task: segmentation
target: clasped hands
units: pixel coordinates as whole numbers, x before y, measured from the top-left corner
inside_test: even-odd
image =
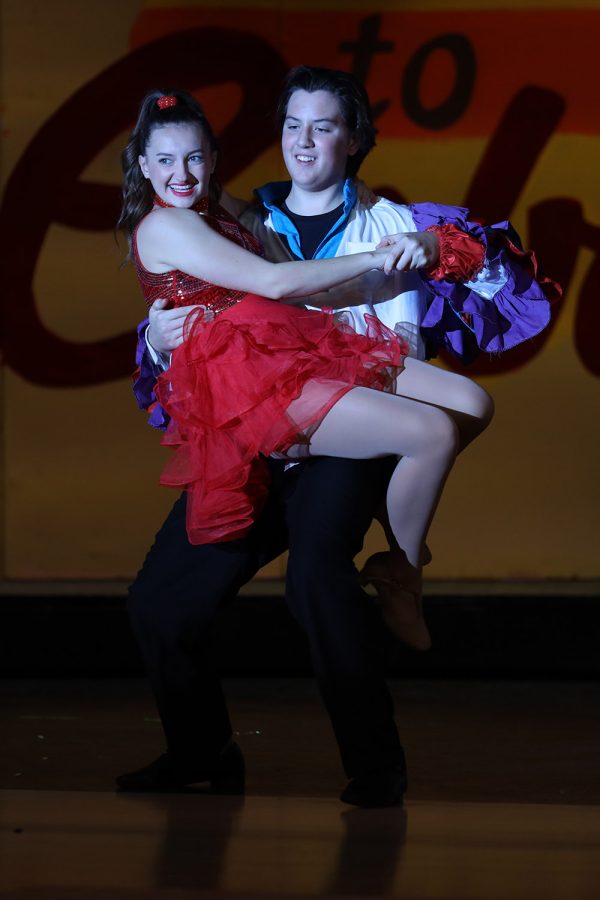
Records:
[[[412,232],[387,236],[379,242],[375,250],[381,253],[380,267],[387,275],[394,271],[406,271],[423,268],[435,267],[439,260],[439,243],[437,235],[433,232]],[[166,309],[167,301],[159,297],[149,308],[149,327],[147,333],[147,341],[158,354],[169,354],[184,342],[184,323],[192,311],[203,309],[196,305]]]
[[[407,271],[424,268],[433,268],[439,263],[439,240],[436,234],[430,231],[420,231],[386,236],[377,244],[376,251],[388,251],[381,267],[385,273],[389,274],[395,270],[400,271]]]

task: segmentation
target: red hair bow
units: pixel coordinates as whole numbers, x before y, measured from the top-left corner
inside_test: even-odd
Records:
[[[156,101],[158,107],[162,110],[166,109],[173,106],[177,105],[177,98],[173,95],[166,95],[161,97]]]

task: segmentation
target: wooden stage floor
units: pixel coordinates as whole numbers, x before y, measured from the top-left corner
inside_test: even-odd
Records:
[[[393,681],[398,720],[410,763],[411,782],[405,809],[355,810],[336,800],[344,781],[328,724],[311,680],[234,680],[226,684],[235,725],[249,765],[248,794],[244,799],[212,797],[197,791],[178,795],[115,795],[111,789],[114,774],[150,760],[161,748],[161,734],[145,682],[132,680],[2,681],[0,765],[0,900],[207,900],[211,898],[246,900],[329,897],[341,900],[375,897],[409,900],[598,900],[600,893],[600,684],[588,682]]]

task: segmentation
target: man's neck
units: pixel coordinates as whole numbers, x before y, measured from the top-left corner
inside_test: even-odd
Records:
[[[344,182],[336,184],[324,190],[316,192],[306,191],[292,182],[292,187],[285,201],[288,208],[297,215],[308,216],[314,216],[326,213],[338,207],[344,200]]]

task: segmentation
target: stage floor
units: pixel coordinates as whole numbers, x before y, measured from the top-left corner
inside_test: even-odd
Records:
[[[3,798],[3,900],[127,900],[231,898],[331,898],[394,897],[416,900],[597,900],[600,881],[600,807],[516,804],[409,802],[404,810],[361,811],[345,808],[329,798],[249,797],[238,803],[226,798],[183,795],[133,797],[91,792],[7,791]]]
[[[442,900],[592,900],[600,898],[600,685],[590,682],[422,681],[392,682],[399,724],[409,761],[411,781],[405,809],[365,811],[343,806],[336,797],[345,783],[328,723],[310,679],[226,681],[234,725],[248,763],[248,796],[242,800],[193,793],[176,795],[114,795],[111,784],[114,774],[147,762],[163,748],[160,730],[145,682],[134,680],[3,681],[0,721],[1,898],[24,900],[183,900],[329,897],[350,900],[367,897]]]

